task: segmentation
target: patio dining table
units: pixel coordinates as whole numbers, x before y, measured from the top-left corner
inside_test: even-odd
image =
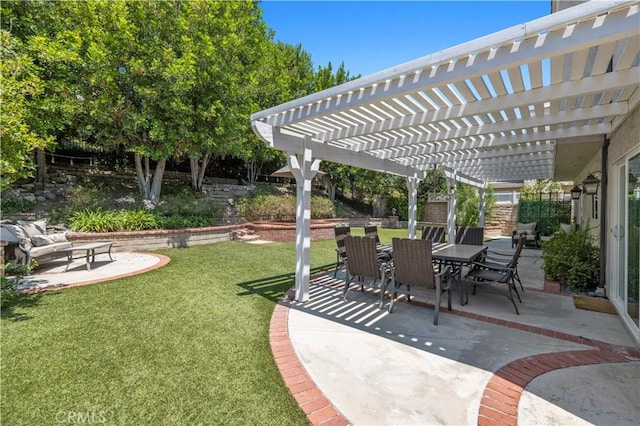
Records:
[[[461,275],[463,266],[469,265],[476,260],[487,250],[487,246],[464,244],[435,243],[432,247],[432,258],[442,262],[446,265],[451,265],[453,270],[453,278],[457,286],[461,306],[464,306],[467,302]]]

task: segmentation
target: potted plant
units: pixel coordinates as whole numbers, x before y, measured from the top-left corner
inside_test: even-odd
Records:
[[[561,285],[575,292],[587,292],[596,288],[599,281],[599,248],[594,244],[594,240],[587,227],[582,228],[572,227],[568,232],[558,231],[547,241],[543,242],[543,252],[542,256],[544,263],[543,268],[548,279],[559,281]]]

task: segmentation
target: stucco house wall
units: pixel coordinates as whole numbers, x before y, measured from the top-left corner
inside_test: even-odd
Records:
[[[605,206],[599,205],[599,209],[606,209],[607,221],[606,229],[601,230],[606,233],[607,255],[611,254],[611,246],[613,242],[613,228],[616,222],[615,213],[615,201],[614,196],[617,190],[614,177],[615,170],[614,165],[630,151],[640,145],[640,107],[636,107],[622,124],[611,134],[608,152],[608,181],[607,188],[608,198]],[[581,226],[588,226],[596,242],[600,240],[600,219],[593,219],[593,206],[590,195],[582,194],[579,204]],[[579,183],[583,181],[589,173],[601,172],[601,152],[594,156],[575,178],[575,182]],[[611,277],[612,263],[609,259],[606,263],[607,271],[607,277]],[[602,190],[602,185],[599,185],[597,197],[601,200]],[[598,178],[602,179],[601,173],[594,173]],[[607,292],[611,285],[607,280]]]

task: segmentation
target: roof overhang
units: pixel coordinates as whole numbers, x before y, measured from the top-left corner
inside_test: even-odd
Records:
[[[593,156],[605,137],[615,130],[640,101],[640,6],[638,1],[605,2],[591,1],[400,65],[356,80],[255,113],[251,118],[254,131],[268,146],[290,153],[310,148],[316,158],[404,176],[421,178],[428,169],[439,166],[451,177],[477,185],[490,181],[505,181],[517,179],[572,179],[580,163]],[[558,162],[568,159],[575,165],[558,168]]]

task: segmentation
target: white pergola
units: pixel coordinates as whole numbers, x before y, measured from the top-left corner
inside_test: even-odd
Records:
[[[322,159],[406,177],[409,194],[409,234],[415,238],[417,187],[427,170],[437,167],[444,171],[450,186],[448,233],[453,238],[455,219],[455,182],[465,182],[480,188],[481,202],[487,182],[520,179],[572,178],[579,170],[565,156],[599,147],[640,101],[640,6],[638,1],[603,2],[591,1],[373,74],[254,114],[251,118],[254,131],[268,146],[284,151],[297,183],[297,229],[296,300],[304,302],[309,299],[309,270],[311,182]]]

